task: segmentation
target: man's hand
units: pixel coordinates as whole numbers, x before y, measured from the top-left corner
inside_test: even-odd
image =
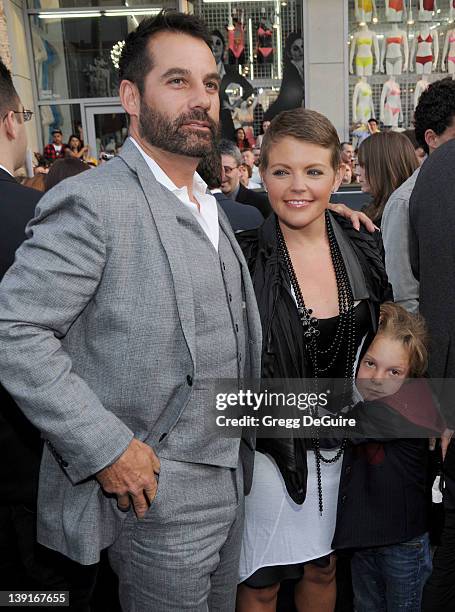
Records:
[[[450,429],[446,428],[442,434],[441,437],[441,447],[443,462],[445,458],[449,444],[450,444],[454,431]]]
[[[353,210],[344,204],[340,203],[329,203],[328,208],[334,212],[351,221],[354,228],[358,231],[360,230],[361,223],[371,234],[375,231],[380,229],[369,218],[365,213],[358,211]]]
[[[157,475],[160,471],[160,462],[153,450],[148,445],[134,438],[128,447],[116,462],[100,471],[96,477],[105,492],[117,495],[118,507],[122,510],[128,510],[131,499],[135,511],[138,518],[142,518],[145,514],[157,491]]]

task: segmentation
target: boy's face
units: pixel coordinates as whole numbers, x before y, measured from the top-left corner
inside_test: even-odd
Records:
[[[399,341],[383,335],[377,335],[368,349],[361,361],[357,376],[357,381],[356,385],[363,398],[370,401],[394,394],[398,392],[409,373],[409,356],[406,347]]]

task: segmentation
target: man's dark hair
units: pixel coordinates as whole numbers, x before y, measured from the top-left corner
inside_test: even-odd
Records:
[[[203,157],[200,161],[196,171],[207,184],[209,189],[215,189],[220,187],[221,185],[222,168],[220,152],[218,150],[208,155]]]
[[[18,107],[18,103],[19,97],[13,83],[11,73],[0,58],[0,119],[4,117],[10,110],[20,110]]]
[[[79,159],[70,157],[56,160],[50,168],[45,180],[45,191],[48,191],[65,179],[76,175],[90,169],[90,165]]]
[[[415,135],[419,144],[428,155],[429,147],[425,140],[425,132],[429,129],[433,130],[436,135],[441,135],[452,123],[455,118],[455,81],[451,77],[433,82],[421,95],[414,116]]]
[[[142,97],[144,90],[144,79],[153,67],[153,59],[148,49],[149,41],[160,32],[180,33],[192,36],[205,42],[211,50],[212,40],[208,30],[204,22],[193,15],[185,14],[170,10],[163,10],[156,16],[143,20],[136,29],[127,36],[119,62],[119,79],[132,81],[137,87]]]
[[[340,150],[343,151],[344,146],[347,145],[351,145],[351,142],[345,141],[340,143]]]
[[[376,118],[372,117],[368,120],[368,122],[369,124],[374,122],[374,123],[378,124],[378,122]]]

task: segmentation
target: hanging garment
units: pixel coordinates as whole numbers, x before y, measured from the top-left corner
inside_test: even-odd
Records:
[[[258,63],[267,64],[273,63],[273,28],[268,24],[262,21],[259,25],[257,32],[257,59]]]
[[[245,63],[245,46],[244,41],[245,33],[244,35],[245,29],[242,23],[234,18],[234,30],[228,30],[228,63],[236,65]]]
[[[423,0],[423,10],[428,11],[434,11],[435,9],[435,0]]]
[[[404,10],[404,4],[403,0],[390,0],[389,3],[389,8],[393,9],[398,12]]]

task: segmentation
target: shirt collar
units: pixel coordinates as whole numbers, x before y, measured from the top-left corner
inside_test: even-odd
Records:
[[[187,189],[186,186],[179,188],[173,182],[152,157],[147,154],[131,136],[129,138],[137,148],[143,157],[153,174],[156,180],[171,192],[178,196],[179,193],[187,193]],[[193,191],[196,197],[199,195],[203,195],[207,193],[207,185],[203,179],[195,171],[193,178]]]
[[[0,164],[0,169],[3,170],[8,173],[11,177],[15,178],[14,176],[7,168]]]

